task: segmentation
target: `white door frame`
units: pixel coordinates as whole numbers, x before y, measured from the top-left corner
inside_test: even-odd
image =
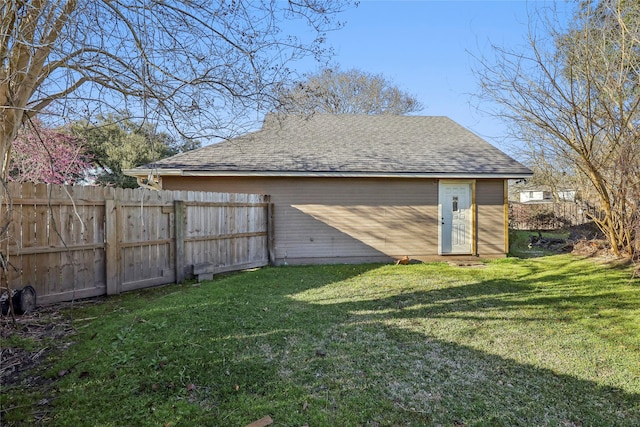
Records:
[[[438,251],[439,255],[475,255],[475,227],[476,223],[475,218],[475,180],[440,180],[438,188]],[[446,188],[457,187],[463,186],[467,188],[466,200],[457,200],[447,203],[449,199],[445,196]],[[453,239],[453,228],[454,216],[450,214],[451,209],[457,212],[455,221],[462,226],[462,235],[464,240],[463,244],[454,248]],[[458,203],[463,203],[463,206],[459,206]]]

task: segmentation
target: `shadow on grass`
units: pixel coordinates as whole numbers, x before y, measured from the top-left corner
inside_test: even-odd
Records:
[[[507,280],[487,279],[451,286],[414,291],[375,292],[336,298],[333,289],[390,268],[378,265],[274,268],[232,276],[198,286],[140,294],[146,298],[124,297],[111,305],[113,311],[80,334],[73,356],[79,361],[100,354],[61,380],[53,425],[75,425],[90,413],[95,424],[108,424],[116,417],[122,425],[156,425],[160,422],[176,425],[245,425],[269,413],[278,425],[356,425],[617,426],[640,425],[640,394],[565,373],[582,364],[568,355],[558,356],[563,341],[553,342],[539,340],[519,334],[535,333],[537,327],[553,329],[600,313],[593,330],[603,329],[597,322],[607,322],[609,310],[627,308],[613,293],[579,294],[568,284],[550,290],[539,287],[541,273],[549,283],[562,283],[572,261],[558,260],[552,272],[534,264]],[[628,389],[638,390],[638,376],[629,378]],[[429,275],[429,266],[415,266],[416,271]],[[524,353],[509,355],[508,348],[521,349]],[[627,368],[611,367],[611,376]],[[545,358],[561,357],[562,364]],[[502,335],[500,327],[513,328]],[[609,363],[611,355],[606,356],[600,363]],[[90,337],[98,333],[103,342]]]
[[[565,329],[557,325],[591,319],[588,328],[598,335],[594,340],[609,341],[608,347],[622,346],[617,336],[609,337],[606,328],[620,319],[607,312],[638,308],[640,298],[621,303],[618,293],[604,291],[591,295],[577,295],[571,285],[557,286],[552,290],[540,288],[538,278],[530,281],[523,275],[515,280],[487,280],[462,286],[407,293],[367,301],[341,302],[330,305],[330,310],[350,314],[350,319],[337,330],[327,325],[332,332],[328,354],[346,352],[340,347],[349,347],[349,338],[341,339],[339,333],[360,342],[360,348],[350,348],[346,353],[359,355],[351,359],[341,358],[343,378],[350,373],[357,376],[365,358],[364,366],[376,367],[367,373],[376,376],[381,393],[393,401],[396,409],[410,412],[414,422],[474,425],[636,425],[640,423],[640,394],[626,392],[622,388],[608,386],[562,373],[571,370],[590,369],[571,357],[593,358],[603,373],[604,384],[611,369],[601,366],[608,363],[627,373],[628,388],[638,390],[638,366],[628,361],[626,365],[615,359],[616,354],[602,355],[587,342],[572,357],[571,337],[566,337],[567,349],[564,355],[562,331],[556,337],[560,341],[551,343],[529,337],[514,346],[528,345],[524,355],[499,354],[501,334],[488,334],[484,339],[466,338],[465,334],[481,334],[498,321],[507,325],[519,324],[522,332],[541,323],[543,328]],[[561,283],[567,279],[560,262],[557,270],[546,273],[545,281]],[[457,319],[471,325],[455,334],[439,333],[438,328],[454,327]],[[629,352],[640,352],[640,342],[636,340]],[[543,359],[557,357],[568,359],[560,363]],[[633,323],[626,333],[637,331],[637,323]],[[592,376],[590,372],[581,372],[585,377]],[[531,317],[522,313],[540,313]],[[517,359],[532,360],[528,364]],[[319,309],[328,310],[324,303]]]
[[[496,321],[505,325],[522,324],[518,328],[523,331],[542,323],[544,328],[565,329],[558,325],[592,319],[586,327],[598,336],[593,341],[608,341],[607,347],[622,346],[618,336],[608,336],[608,326],[621,320],[607,312],[637,308],[640,300],[621,302],[615,292],[601,292],[594,296],[566,292],[570,286],[554,288],[555,295],[547,295],[548,290],[537,287],[538,280],[528,280],[523,276],[515,284],[508,280],[488,280],[462,286],[401,294],[381,299],[333,304],[329,310],[352,314],[338,331],[360,343],[360,348],[350,348],[347,353],[359,356],[340,362],[354,366],[337,369],[345,375],[358,374],[363,363],[375,368],[368,371],[368,375],[375,375],[382,395],[393,400],[396,410],[410,411],[413,422],[471,425],[640,425],[640,394],[626,392],[622,388],[608,386],[561,372],[576,370],[588,378],[590,361],[583,368],[583,362],[572,358],[600,359],[594,363],[601,370],[604,384],[614,368],[625,372],[628,388],[638,390],[638,357],[624,363],[616,359],[616,353],[603,355],[588,342],[578,344],[578,351],[568,343],[576,340],[559,332],[554,343],[527,337],[512,347],[525,346],[524,354],[511,356],[501,348],[503,335],[495,333]],[[342,354],[349,343],[333,334],[330,353]],[[548,282],[561,282],[567,278],[560,269],[546,275]],[[460,320],[468,325],[455,333],[439,333],[438,328],[456,327]],[[640,341],[636,340],[628,352],[640,353]],[[626,333],[637,333],[637,323],[633,323]],[[472,336],[486,334],[486,329],[494,329],[483,338],[478,339]],[[544,357],[566,359],[559,364]],[[518,333],[511,335],[514,340],[519,341]],[[610,369],[602,364],[618,365]],[[523,312],[540,314],[522,316]]]

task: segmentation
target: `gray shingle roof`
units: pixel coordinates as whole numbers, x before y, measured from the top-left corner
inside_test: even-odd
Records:
[[[163,159],[153,165],[161,171],[178,170],[185,172],[228,172],[254,174],[264,173],[275,174],[366,174],[377,175],[413,174],[482,176],[486,175],[512,177],[532,174],[530,170],[484,140],[447,117],[376,115],[333,115],[317,114],[309,116],[288,115],[282,116],[272,114],[267,116],[261,130],[243,136]],[[149,165],[137,169],[149,169]]]

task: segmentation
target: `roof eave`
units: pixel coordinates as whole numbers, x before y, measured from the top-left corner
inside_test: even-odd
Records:
[[[321,172],[279,171],[206,171],[175,169],[160,169],[128,169],[123,171],[125,175],[136,177],[146,177],[150,175],[163,176],[208,177],[288,177],[343,178],[414,178],[471,179],[483,178],[486,179],[523,179],[530,178],[534,173],[468,173],[422,172],[418,173],[410,172]]]

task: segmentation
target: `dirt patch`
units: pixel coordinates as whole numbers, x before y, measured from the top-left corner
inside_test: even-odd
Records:
[[[9,315],[0,317],[0,339],[2,343],[0,350],[0,388],[5,393],[28,393],[36,390],[42,393],[42,397],[37,404],[37,408],[33,413],[32,421],[38,423],[45,420],[49,411],[48,407],[51,400],[48,396],[56,377],[45,376],[48,367],[46,363],[47,359],[52,353],[65,350],[70,344],[74,330],[69,321],[63,318],[59,311],[60,306],[54,307],[39,307],[32,313],[14,317],[16,321]],[[7,412],[11,411],[12,407],[2,407],[0,411],[0,426],[5,426],[3,420]]]
[[[39,306],[31,313],[15,316],[15,321],[11,315],[0,315],[0,389],[4,393],[31,393],[37,391],[41,396],[40,400],[34,403],[30,424],[46,425],[50,411],[49,406],[55,394],[55,381],[69,372],[50,373],[51,356],[67,350],[73,343],[73,337],[76,332],[70,317],[63,314],[66,309],[83,305],[98,304],[102,303],[106,297],[98,297],[77,301],[60,303],[48,306]],[[5,415],[16,408],[0,407],[0,427],[19,425],[14,423],[5,424]]]
[[[603,258],[611,257],[612,255],[610,250],[606,241],[596,239],[592,240],[588,240],[584,239],[573,242],[573,248],[572,253],[581,256]]]
[[[478,261],[448,261],[447,263],[451,266],[458,267],[479,268],[485,268],[486,266],[487,265],[482,262]]]

